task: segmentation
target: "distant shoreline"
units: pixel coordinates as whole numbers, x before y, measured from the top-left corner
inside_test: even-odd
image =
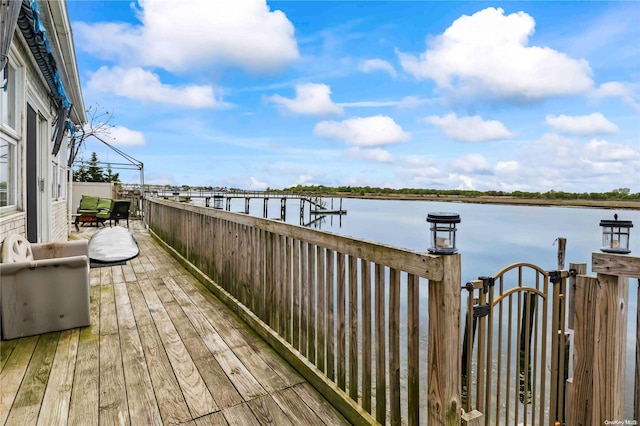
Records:
[[[328,193],[317,195],[328,198],[348,198],[378,200],[426,201],[447,202],[458,202],[482,204],[545,206],[594,208],[611,209],[640,210],[640,201],[618,200],[592,200],[578,199],[574,200],[562,199],[549,199],[537,198],[533,199],[504,196],[487,196],[469,197],[453,195],[430,195],[408,194],[370,194],[360,195],[341,193]]]

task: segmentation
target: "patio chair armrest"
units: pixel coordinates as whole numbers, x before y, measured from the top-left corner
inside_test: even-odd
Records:
[[[0,266],[1,275],[5,276],[14,275],[23,270],[28,269],[40,269],[48,267],[60,267],[77,268],[88,267],[89,263],[89,258],[85,255],[80,256],[75,256],[63,258],[36,260],[27,262],[5,263],[1,263]]]

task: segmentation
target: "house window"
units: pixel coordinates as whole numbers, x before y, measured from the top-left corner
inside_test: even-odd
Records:
[[[0,212],[13,209],[16,205],[17,182],[16,177],[17,162],[16,155],[16,146],[14,141],[0,137]]]
[[[58,163],[57,158],[54,158],[51,165],[51,175],[52,189],[51,194],[53,200],[61,200],[66,198],[66,167],[62,164]]]
[[[0,123],[3,127],[7,127],[15,132],[18,132],[18,107],[17,103],[19,86],[19,80],[20,74],[19,69],[14,66],[10,60],[6,65],[3,73],[0,74],[0,88],[4,82],[4,87],[0,91]]]
[[[20,132],[19,121],[19,94],[21,89],[22,69],[16,66],[15,62],[10,58],[4,69],[0,71],[0,214],[17,208],[18,174],[18,155],[17,142]]]

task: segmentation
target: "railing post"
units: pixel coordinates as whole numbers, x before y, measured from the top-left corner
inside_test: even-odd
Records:
[[[575,320],[574,324],[575,336],[573,389],[571,415],[567,417],[571,425],[603,424],[607,421],[620,420],[624,418],[624,381],[626,361],[626,339],[628,288],[628,278],[598,273],[597,278],[583,276],[579,276],[576,285]]]
[[[429,323],[428,337],[429,341],[428,352],[428,425],[459,425],[461,421],[461,398],[460,394],[461,368],[460,348],[459,337],[460,331],[461,287],[461,258],[459,254],[455,254],[441,257],[444,272],[442,281],[429,281],[428,311]]]

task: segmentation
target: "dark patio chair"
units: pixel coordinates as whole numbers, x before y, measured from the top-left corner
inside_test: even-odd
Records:
[[[118,225],[120,219],[126,219],[127,223],[127,229],[129,226],[129,213],[131,201],[129,200],[114,200],[111,213],[109,217],[109,224],[111,227],[111,220],[114,220],[115,224]]]

